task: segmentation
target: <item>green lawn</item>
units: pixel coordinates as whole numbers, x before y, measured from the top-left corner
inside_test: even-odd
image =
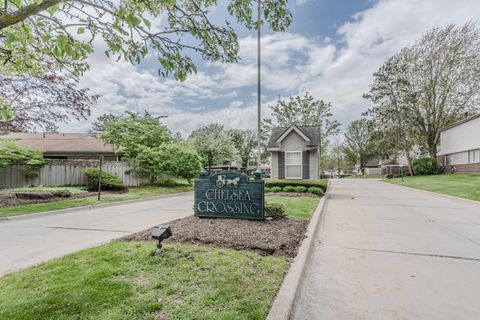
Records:
[[[91,197],[56,201],[48,203],[27,204],[0,208],[0,218],[5,217],[40,212],[83,206],[92,205],[103,203],[108,203],[150,197],[164,194],[191,191],[193,187],[186,185],[181,185],[174,187],[160,187],[152,186],[130,187],[128,193],[114,194],[103,194],[99,202],[96,197]]]
[[[151,242],[121,242],[117,241],[100,247],[86,250],[13,274],[0,278],[0,319],[88,319],[92,320],[137,319],[264,319],[289,267],[289,261],[284,257],[263,256],[250,252],[180,244],[167,244],[161,256],[149,256],[156,246]]]
[[[409,177],[405,177],[405,182],[401,182],[401,178],[389,179],[383,180],[386,182],[431,191],[454,196],[474,200],[480,201],[480,174],[442,174],[444,175],[421,176]]]
[[[291,218],[309,220],[313,214],[313,213],[319,202],[320,198],[306,197],[297,197],[275,196],[266,196],[266,203],[280,203],[284,204],[286,208],[287,216]]]

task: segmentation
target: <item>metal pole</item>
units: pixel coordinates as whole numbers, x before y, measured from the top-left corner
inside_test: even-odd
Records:
[[[257,160],[256,171],[261,172],[260,166],[261,158],[261,0],[258,0],[257,17],[257,122],[258,120],[257,127],[257,137],[258,141],[257,146],[258,149],[257,154]]]
[[[98,201],[100,201],[101,197],[101,180],[102,174],[103,158],[104,158],[103,154],[101,155],[100,156],[99,172],[98,183]]]
[[[317,155],[318,173],[318,179],[321,179],[321,140],[322,132],[321,127],[322,123],[321,118],[320,109],[318,109],[319,128],[319,133],[318,150]]]

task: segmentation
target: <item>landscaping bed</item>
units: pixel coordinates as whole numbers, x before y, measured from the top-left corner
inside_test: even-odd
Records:
[[[265,319],[291,262],[304,238],[309,219],[319,202],[319,197],[280,197],[276,195],[267,198],[267,203],[280,203],[285,206],[287,217],[266,221],[196,218],[192,216],[170,222],[173,236],[166,240],[161,255],[152,255],[156,248],[156,242],[152,240],[150,230],[146,230],[102,246],[85,250],[0,278],[0,319],[71,319],[112,320],[135,319],[142,320],[165,319],[247,319],[258,320]]]
[[[0,200],[0,208],[5,207],[11,206],[15,206],[29,204],[48,203],[57,201],[61,201],[67,199],[78,199],[96,196],[98,192],[83,192],[81,193],[73,194],[67,198],[65,197],[59,197],[55,196],[47,198],[41,199],[32,199],[14,198],[10,199]],[[112,194],[125,193],[125,191],[109,191],[107,192],[103,191],[102,194]]]
[[[271,193],[271,192],[266,194],[268,200],[268,197],[278,196],[281,197],[303,197],[314,198],[318,199],[322,197],[321,196],[311,193],[290,192],[281,192]]]
[[[165,241],[168,243],[186,243],[198,245],[211,245],[222,248],[231,248],[239,250],[247,250],[256,252],[263,255],[272,255],[279,256],[294,257],[301,242],[304,238],[305,231],[308,224],[307,220],[285,218],[266,221],[256,221],[233,219],[215,219],[199,218],[192,216],[185,218],[173,221],[169,224],[172,230],[173,236]],[[125,237],[124,241],[152,241],[151,236],[151,229]]]

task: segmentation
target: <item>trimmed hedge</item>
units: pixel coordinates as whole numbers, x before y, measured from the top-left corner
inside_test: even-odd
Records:
[[[283,189],[284,192],[296,192],[295,189],[295,187],[288,185],[289,186],[285,186]]]
[[[300,193],[305,193],[307,190],[307,188],[303,186],[298,186],[294,187],[295,192]]]
[[[267,203],[265,206],[265,214],[267,217],[271,217],[275,219],[287,217],[285,205],[280,203]]]
[[[320,188],[325,192],[327,188],[328,180],[324,179],[325,180],[267,180],[269,179],[265,180],[265,186],[270,188],[274,187],[278,187],[283,188],[287,186],[291,186],[295,187],[298,186],[302,186],[306,188],[312,187],[316,187]]]
[[[324,194],[324,192],[321,188],[315,187],[310,187],[309,189],[308,187],[308,192],[314,194],[321,196],[325,195]]]
[[[277,186],[274,186],[270,188],[270,191],[274,193],[281,192],[282,190],[282,188]]]
[[[127,190],[123,183],[123,180],[114,175],[104,171],[102,171],[101,176],[101,190],[117,190],[115,191]],[[100,173],[98,168],[87,168],[83,171],[87,178],[87,189],[90,191],[94,191],[98,190],[98,181]]]

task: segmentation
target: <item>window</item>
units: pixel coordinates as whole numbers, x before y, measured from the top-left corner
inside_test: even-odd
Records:
[[[292,152],[286,152],[285,167],[285,178],[288,179],[302,179],[302,152],[300,151],[296,151]]]
[[[480,161],[479,156],[480,150],[471,150],[469,151],[468,152],[468,163],[478,163]]]
[[[448,155],[446,155],[445,161],[445,165],[452,165],[452,155],[450,154]]]

